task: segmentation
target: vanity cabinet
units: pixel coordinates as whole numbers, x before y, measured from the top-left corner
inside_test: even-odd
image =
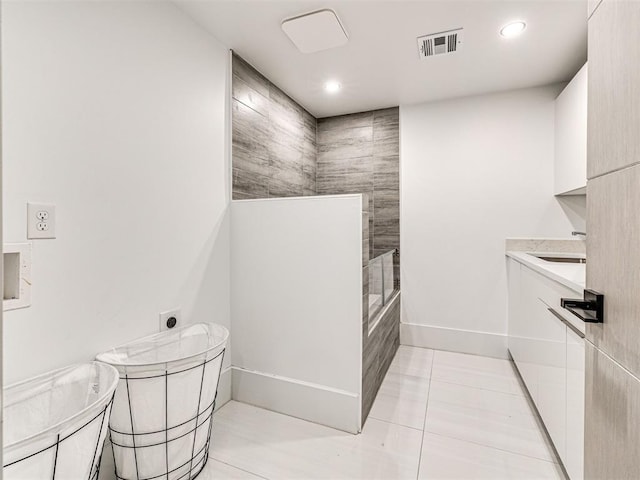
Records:
[[[585,338],[567,327],[567,392],[566,396],[567,402],[566,456],[563,462],[570,478],[574,480],[584,478],[584,433],[585,411]]]
[[[585,369],[584,336],[569,312],[560,308],[560,297],[579,297],[582,295],[544,276],[509,257],[507,262],[509,294],[508,319],[508,342],[509,350],[571,480],[583,479],[584,403],[585,399],[584,376]]]
[[[554,181],[554,191],[555,195],[570,194],[586,194],[587,167],[587,64],[585,64],[555,100]]]

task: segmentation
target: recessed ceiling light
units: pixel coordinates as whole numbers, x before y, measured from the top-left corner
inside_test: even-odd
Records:
[[[525,22],[520,21],[516,21],[508,24],[503,27],[500,31],[500,35],[506,38],[511,38],[519,35],[525,30],[526,26]]]
[[[335,81],[327,81],[324,86],[325,90],[329,93],[334,93],[338,92],[341,88],[341,84],[339,82]]]

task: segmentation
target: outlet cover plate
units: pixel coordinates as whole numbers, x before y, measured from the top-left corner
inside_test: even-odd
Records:
[[[55,205],[43,203],[33,203],[29,202],[27,205],[27,239],[56,239],[56,220]]]
[[[164,332],[171,329],[167,326],[167,322],[169,318],[173,317],[176,319],[176,323],[173,328],[181,326],[181,310],[179,306],[174,309],[159,313],[159,330]]]

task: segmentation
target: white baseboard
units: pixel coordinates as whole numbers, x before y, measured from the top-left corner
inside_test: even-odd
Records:
[[[486,356],[504,359],[508,359],[507,336],[503,335],[483,332],[452,329],[441,327],[407,323],[400,323],[400,345],[405,345]]]
[[[336,389],[322,385],[309,383],[286,377],[279,376],[248,370],[238,367],[232,367],[233,374],[232,385],[232,399],[242,402],[355,434],[360,432],[360,419],[361,399],[359,394]]]
[[[232,392],[232,369],[229,365],[228,367],[222,369],[219,380],[216,400],[215,411],[216,411],[224,405],[231,400]]]

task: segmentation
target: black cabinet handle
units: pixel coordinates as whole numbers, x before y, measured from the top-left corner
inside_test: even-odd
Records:
[[[585,322],[590,323],[603,323],[604,319],[604,295],[592,290],[584,289],[583,300],[562,298],[561,301],[561,306]]]

